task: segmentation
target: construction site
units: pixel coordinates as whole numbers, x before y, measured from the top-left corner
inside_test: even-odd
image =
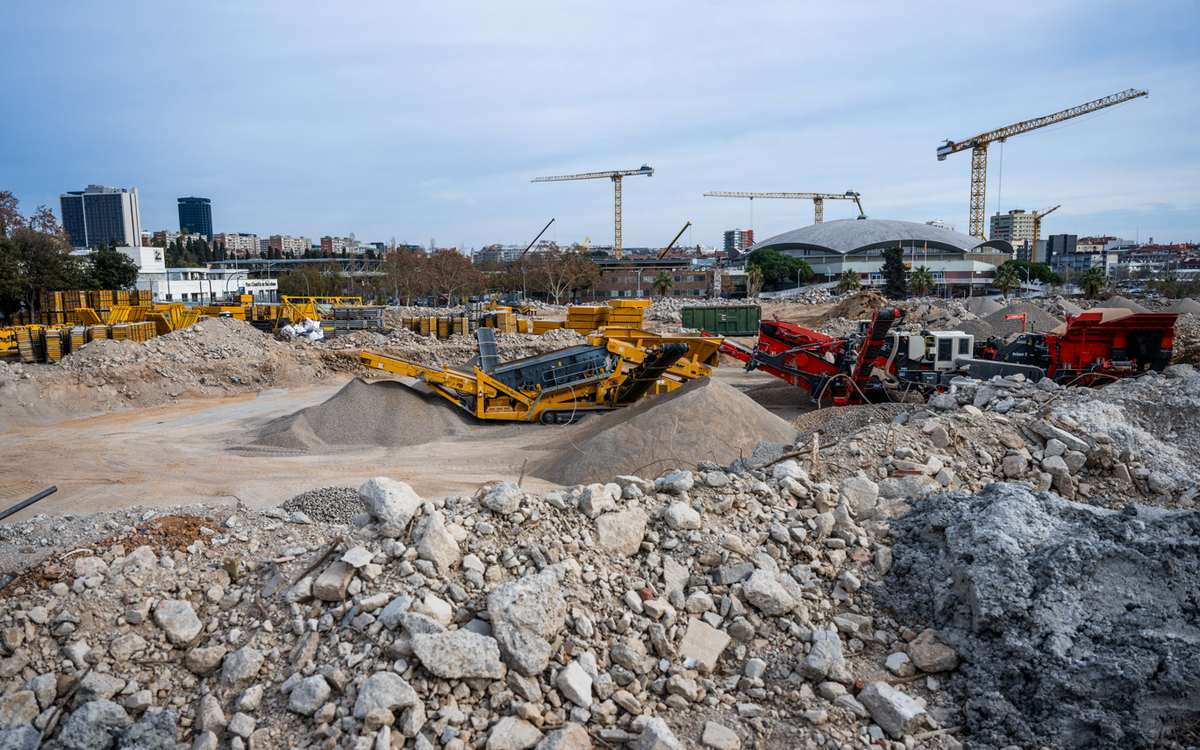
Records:
[[[33,497],[0,525],[2,588],[0,747],[111,748],[752,748],[1187,748],[1200,742],[1198,458],[1200,304],[1193,300],[929,299],[891,303],[874,291],[813,291],[803,298],[731,308],[725,300],[616,300],[605,306],[370,307],[351,299],[285,299],[288,315],[241,304],[199,310],[124,303],[71,308],[73,319],[19,327],[0,370],[0,486],[9,503]]]

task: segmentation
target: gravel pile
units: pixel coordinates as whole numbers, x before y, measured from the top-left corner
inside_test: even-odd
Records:
[[[1117,295],[1110,298],[1103,303],[1103,307],[1121,308],[1130,310],[1136,313],[1144,313],[1149,312],[1147,308],[1130,299]]]
[[[1029,332],[1048,332],[1060,326],[1064,321],[1052,315],[1033,302],[1022,301],[1011,304],[996,312],[985,316],[982,320],[994,331],[993,335],[1004,336],[1022,332],[1022,322],[1018,319],[1007,319],[1006,316],[1024,313],[1026,315],[1025,330]]]
[[[695,466],[703,461],[727,464],[740,456],[751,456],[759,441],[791,444],[796,432],[783,420],[768,411],[735,388],[710,378],[698,378],[671,392],[645,398],[632,405],[565,429],[554,441],[555,455],[538,460],[529,467],[529,474],[565,485],[602,481],[611,476],[649,471],[655,473]]]
[[[356,514],[362,512],[362,505],[359,495],[358,489],[352,487],[330,486],[306,491],[284,502],[280,507],[289,513],[302,512],[315,522],[343,525],[349,525]]]
[[[438,395],[409,387],[398,381],[381,381],[370,384],[356,377],[327,401],[272,421],[263,427],[250,447],[304,451],[334,449],[344,446],[380,446],[393,448],[423,444],[466,433],[469,428],[466,416],[451,407]]]

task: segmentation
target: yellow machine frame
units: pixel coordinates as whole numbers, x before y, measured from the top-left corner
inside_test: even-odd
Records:
[[[589,337],[589,345],[603,347],[620,360],[615,367],[561,386],[528,390],[511,388],[477,367],[469,371],[444,365],[441,369],[364,350],[359,359],[366,366],[421,380],[434,391],[460,408],[481,419],[554,422],[567,421],[577,412],[613,409],[616,392],[635,376],[636,368],[652,356],[656,348],[666,343],[685,343],[689,345],[688,353],[665,371],[643,395],[667,392],[678,388],[691,379],[710,375],[716,364],[721,339],[680,336],[663,336],[634,329],[609,329]]]

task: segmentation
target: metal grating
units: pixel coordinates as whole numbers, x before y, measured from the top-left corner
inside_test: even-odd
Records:
[[[495,328],[480,328],[476,330],[480,360],[479,367],[483,372],[492,372],[500,363],[497,346],[495,339]]]

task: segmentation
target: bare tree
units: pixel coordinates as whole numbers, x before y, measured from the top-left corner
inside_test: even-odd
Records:
[[[383,266],[383,273],[395,297],[403,297],[407,299],[423,294],[429,287],[428,271],[425,257],[406,249],[394,249],[385,256]]]
[[[528,263],[526,273],[531,285],[551,296],[556,304],[559,304],[561,297],[572,290],[589,288],[599,280],[599,269],[594,262],[576,253],[564,252],[553,243],[541,243],[538,248],[545,248],[535,253]]]
[[[0,236],[8,236],[14,230],[25,226],[25,220],[19,211],[19,200],[9,191],[0,191]]]
[[[470,259],[455,250],[447,249],[433,250],[428,259],[429,275],[432,286],[439,291],[444,291],[448,296],[447,304],[450,304],[455,296],[476,293],[483,290],[487,283],[487,276],[474,266]]]

